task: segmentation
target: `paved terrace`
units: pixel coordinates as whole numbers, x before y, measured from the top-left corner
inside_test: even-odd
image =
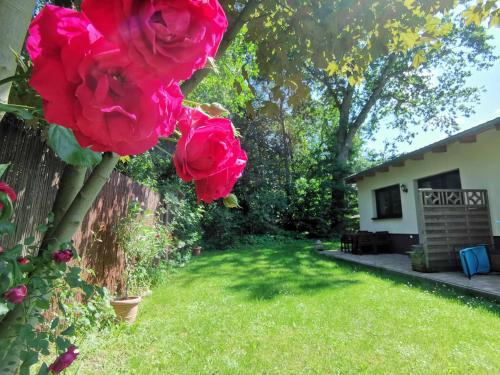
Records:
[[[486,275],[475,275],[470,281],[463,273],[457,272],[423,273],[411,270],[411,262],[409,256],[398,254],[358,255],[336,251],[321,251],[319,253],[329,257],[363,265],[379,269],[420,279],[442,283],[472,294],[490,298],[500,301],[500,273],[494,273]]]

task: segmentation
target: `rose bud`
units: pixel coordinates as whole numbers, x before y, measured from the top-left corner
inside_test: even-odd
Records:
[[[49,367],[49,371],[52,373],[60,373],[72,364],[79,354],[78,350],[75,345],[71,345],[66,352],[60,355]]]
[[[30,260],[26,257],[19,257],[18,256],[17,261],[20,265],[26,265],[30,263]]]
[[[73,253],[71,249],[64,249],[66,250],[61,250],[53,253],[52,256],[52,258],[55,262],[60,263],[68,263],[73,257]]]
[[[4,295],[5,300],[13,304],[21,304],[26,296],[28,291],[26,285],[20,285],[7,291]]]

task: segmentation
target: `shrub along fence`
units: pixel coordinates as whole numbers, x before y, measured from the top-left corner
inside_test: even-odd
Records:
[[[2,240],[4,247],[10,247],[34,235],[37,240],[41,240],[42,234],[36,231],[37,225],[44,224],[51,210],[57,193],[59,181],[64,170],[64,165],[47,146],[43,139],[41,131],[26,127],[23,123],[7,115],[0,124],[0,164],[7,163],[11,165],[4,179],[18,194],[18,199],[15,203],[16,210],[15,223],[17,228],[15,236],[11,236]],[[84,267],[93,270],[93,274],[88,276],[91,282],[104,286],[114,293],[121,284],[124,267],[123,254],[117,245],[113,230],[119,220],[126,215],[128,206],[131,201],[138,201],[147,210],[156,211],[160,206],[161,200],[159,195],[118,172],[114,172],[85,218],[79,230],[74,237],[75,246],[80,254]]]

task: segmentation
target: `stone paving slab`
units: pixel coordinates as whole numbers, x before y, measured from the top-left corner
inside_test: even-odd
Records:
[[[319,253],[325,256],[384,270],[395,273],[431,281],[442,283],[472,294],[490,298],[500,301],[500,273],[494,273],[486,275],[474,275],[470,281],[463,273],[457,272],[422,273],[411,270],[411,262],[409,256],[398,254],[359,255],[336,251],[320,251]]]

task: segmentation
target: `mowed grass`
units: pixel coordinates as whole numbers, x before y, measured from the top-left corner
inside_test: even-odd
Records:
[[[173,275],[142,304],[139,319],[132,327],[119,326],[109,334],[90,337],[81,347],[80,374],[358,374],[500,374],[500,305],[491,302],[463,296],[432,284],[424,284],[321,257],[313,253],[311,242],[278,243],[270,243],[246,247],[227,252],[206,253]]]

